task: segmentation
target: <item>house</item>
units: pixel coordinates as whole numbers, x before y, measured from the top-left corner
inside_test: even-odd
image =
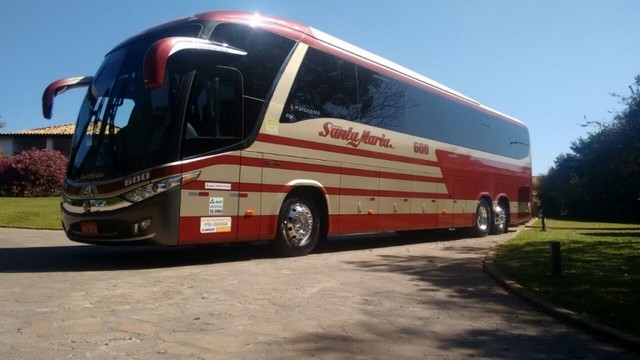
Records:
[[[64,124],[47,127],[10,132],[0,133],[0,153],[3,155],[13,155],[32,148],[57,150],[68,156],[71,148],[71,141],[76,124]]]

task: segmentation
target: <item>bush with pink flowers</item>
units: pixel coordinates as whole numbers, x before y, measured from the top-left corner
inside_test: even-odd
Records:
[[[0,158],[0,196],[25,197],[35,197],[56,196],[60,195],[65,176],[67,163],[67,159],[61,152],[54,150],[31,149],[16,155],[7,157]]]

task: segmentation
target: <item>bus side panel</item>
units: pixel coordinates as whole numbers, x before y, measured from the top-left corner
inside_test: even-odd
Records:
[[[515,224],[522,223],[530,220],[532,215],[531,210],[532,195],[531,186],[520,186],[518,189],[518,195],[517,202],[515,205],[515,209],[511,211],[511,223]]]
[[[411,219],[411,210],[412,182],[380,177],[380,184],[381,194],[380,201],[380,211],[378,231],[387,231],[408,230],[412,228]],[[406,171],[399,171],[397,176],[411,178],[410,172]]]
[[[454,182],[455,197],[454,206],[454,227],[470,227],[474,226],[475,220],[475,214],[480,193],[488,193],[492,198],[495,196],[493,184],[489,181],[483,179],[483,174],[478,174],[478,178],[462,177],[455,177]],[[485,173],[484,177],[488,176]]]
[[[313,159],[312,154],[303,149],[298,149],[292,153],[296,156],[277,155],[272,153],[284,150],[276,145],[263,145],[266,150],[263,154],[262,180],[262,201],[261,210],[262,220],[260,234],[261,239],[271,240],[275,237],[278,226],[278,218],[281,207],[287,196],[295,189],[305,189],[296,196],[309,196],[311,191],[319,192],[332,199],[336,199],[339,194],[340,180],[340,168],[335,162]],[[328,204],[329,215],[333,213],[337,208],[332,200]],[[316,204],[319,208],[325,204]],[[330,230],[333,231],[333,223]]]
[[[188,170],[200,169],[200,175],[197,181],[183,185],[181,192],[179,245],[215,243],[237,241],[239,220],[238,215],[238,208],[240,193],[239,179],[241,158],[239,152],[205,158],[184,164],[183,169]]]
[[[437,227],[437,219],[438,209],[436,195],[440,189],[446,192],[446,185],[435,182],[436,177],[432,174],[419,172],[413,172],[411,209],[411,225],[410,229],[417,230],[432,229]]]
[[[189,216],[187,217],[180,217],[180,245],[210,244],[217,243],[223,243],[230,242],[235,240],[235,234],[231,231],[236,228],[235,225],[239,221],[237,216],[222,217],[224,216],[212,217]]]
[[[262,207],[262,194],[263,190],[262,181],[262,168],[263,160],[261,154],[243,151],[242,155],[240,173],[240,182],[238,196],[237,241],[246,241],[261,239],[261,227],[263,218]]]
[[[510,205],[511,223],[516,224],[524,222],[530,219],[529,201],[531,184],[530,167],[526,166],[510,165],[491,160],[484,160],[465,155],[439,150],[437,153],[446,183],[454,187],[454,199],[463,199],[464,208],[461,212],[462,206],[458,207],[456,213],[463,215],[456,222],[457,226],[473,225],[473,215],[475,211],[475,203],[482,194],[488,194],[492,201],[497,201],[498,196],[506,195]]]
[[[343,164],[343,167],[349,167],[340,175],[340,218],[339,227],[341,233],[352,233],[373,232],[378,231],[378,226],[380,205],[379,191],[380,187],[379,168],[370,166],[350,164]],[[351,174],[353,170],[361,171],[363,175],[361,176]]]

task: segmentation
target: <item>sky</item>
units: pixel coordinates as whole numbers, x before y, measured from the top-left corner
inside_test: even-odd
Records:
[[[624,108],[611,93],[627,95],[636,75],[640,75],[640,1],[634,0],[447,0],[324,0],[320,1],[288,0],[125,0],[96,1],[90,0],[21,0],[0,2],[0,116],[6,125],[0,131],[7,132],[75,122],[84,91],[79,89],[72,90],[56,98],[51,121],[43,119],[41,107],[42,92],[49,83],[60,78],[94,74],[106,53],[120,42],[145,29],[177,18],[208,11],[223,10],[241,10],[282,17],[309,25],[447,85],[489,107],[519,119],[528,125],[531,136],[533,175],[545,174],[559,154],[570,153],[571,143],[598,129],[580,126],[589,121],[611,122],[614,113]]]

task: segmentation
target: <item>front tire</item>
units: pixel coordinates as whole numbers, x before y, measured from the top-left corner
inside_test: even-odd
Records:
[[[276,237],[271,243],[273,249],[278,255],[289,257],[301,256],[309,254],[316,246],[320,238],[321,226],[320,214],[312,201],[305,197],[292,197],[285,200],[280,211],[278,221],[278,227]]]

